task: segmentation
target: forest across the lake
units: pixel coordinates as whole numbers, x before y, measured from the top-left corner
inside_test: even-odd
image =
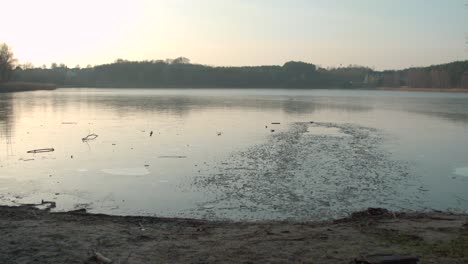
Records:
[[[183,88],[328,88],[373,88],[380,87],[397,88],[401,87],[410,88],[462,89],[468,87],[468,61],[460,61],[445,64],[399,70],[376,71],[368,67],[353,65],[334,68],[323,68],[310,63],[295,61],[288,62],[283,65],[266,66],[218,67],[191,63],[189,59],[182,57],[174,59],[139,61],[131,61],[119,59],[112,63],[93,66],[89,65],[83,68],[78,65],[72,68],[64,64],[58,64],[54,63],[50,66],[35,67],[31,65],[19,65],[12,71],[10,81],[15,82],[44,83],[52,83],[60,87],[103,87],[126,88],[168,88],[172,87]]]

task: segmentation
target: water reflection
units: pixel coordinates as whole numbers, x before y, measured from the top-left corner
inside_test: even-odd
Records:
[[[2,133],[2,135],[5,135],[6,128],[11,129],[12,121],[13,109],[12,98],[11,94],[5,93],[0,93],[0,133]]]
[[[466,94],[461,94],[457,97],[453,95],[447,96],[442,95],[437,97],[421,98],[400,98],[399,104],[403,110],[411,113],[415,113],[423,115],[436,117],[445,120],[450,120],[456,122],[461,122],[465,123],[468,122],[468,98]]]
[[[365,99],[354,98],[350,103],[350,98],[341,98],[321,96],[320,97],[308,96],[299,97],[283,96],[271,96],[265,95],[255,96],[243,95],[241,90],[238,95],[232,95],[228,96],[224,95],[215,96],[207,94],[204,95],[191,91],[189,95],[179,94],[176,95],[172,94],[167,95],[149,92],[147,93],[141,91],[135,94],[113,94],[113,90],[82,92],[60,90],[56,92],[30,94],[27,96],[18,96],[16,104],[20,104],[24,111],[33,111],[44,107],[51,108],[50,110],[54,112],[62,112],[70,107],[77,108],[81,108],[108,109],[113,110],[123,116],[130,112],[155,112],[168,113],[183,116],[195,111],[203,111],[207,109],[218,108],[227,108],[250,109],[281,110],[287,113],[294,113],[303,114],[328,109],[350,112],[371,110],[372,106],[366,105]]]
[[[0,93],[0,142],[6,146],[6,155],[8,156],[13,155],[12,142],[12,132],[14,123],[13,122],[13,109],[12,98],[11,94],[4,93]]]

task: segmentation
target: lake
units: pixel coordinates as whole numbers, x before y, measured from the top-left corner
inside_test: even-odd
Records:
[[[86,208],[93,213],[244,220],[285,219],[314,220],[337,218],[370,206],[401,210],[468,210],[468,94],[351,90],[313,90],[161,89],[57,89],[59,90],[0,94],[0,204],[11,205],[56,201],[56,211]],[[32,149],[54,148],[54,152],[26,153]],[[89,134],[97,134],[97,139],[83,140]]]

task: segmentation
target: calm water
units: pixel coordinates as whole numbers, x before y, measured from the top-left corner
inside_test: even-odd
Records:
[[[303,91],[299,90],[195,90],[173,89],[168,90],[112,89],[61,89],[54,91],[43,91],[8,94],[0,94],[0,203],[5,204],[38,203],[43,199],[57,201],[57,210],[87,208],[93,212],[120,214],[246,219],[272,219],[291,218],[314,219],[340,216],[353,210],[390,201],[387,207],[410,209],[449,209],[468,210],[468,94],[324,90]],[[345,163],[366,149],[356,150],[361,145],[372,149],[359,167]],[[54,153],[29,154],[28,150],[54,147]],[[99,135],[95,140],[83,143],[82,138],[91,133]],[[340,186],[340,176],[344,185],[359,182],[352,190]],[[361,177],[360,173],[374,173],[376,178]],[[354,198],[345,203],[345,191]],[[284,179],[269,180],[284,174]],[[338,164],[329,170],[330,162]],[[281,197],[266,199],[279,193]]]

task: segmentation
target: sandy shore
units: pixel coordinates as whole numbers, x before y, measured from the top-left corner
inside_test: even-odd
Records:
[[[429,92],[449,92],[464,93],[468,93],[468,88],[448,88],[444,89],[436,88],[421,88],[401,87],[378,87],[377,90],[394,91],[410,91]]]
[[[357,257],[370,254],[399,254],[420,256],[421,263],[468,263],[468,215],[461,215],[445,213],[393,213],[379,210],[356,213],[345,219],[328,222],[278,222],[274,221],[256,222],[226,222],[144,217],[126,217],[88,214],[84,212],[52,213],[30,207],[0,207],[0,257],[1,263],[106,263],[96,258],[96,253],[117,263],[348,263]]]

